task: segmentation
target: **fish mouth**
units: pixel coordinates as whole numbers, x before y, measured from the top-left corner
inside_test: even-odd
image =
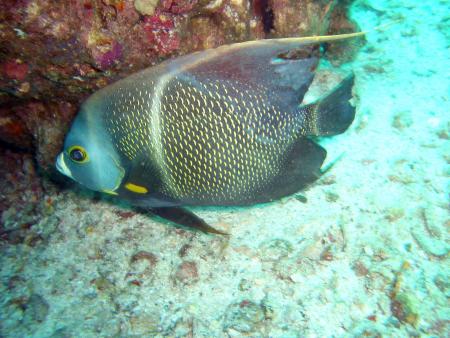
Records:
[[[56,162],[56,167],[58,171],[67,176],[73,179],[73,178],[72,174],[70,170],[67,166],[64,159],[64,154],[62,153],[58,155]]]

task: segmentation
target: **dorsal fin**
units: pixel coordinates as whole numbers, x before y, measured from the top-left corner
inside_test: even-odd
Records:
[[[364,35],[364,32],[325,36],[304,37],[258,40],[227,45],[191,54],[175,59],[169,60],[161,64],[162,72],[168,76],[187,76],[195,78],[201,81],[215,80],[219,79],[236,83],[242,88],[263,90],[266,94],[281,102],[283,106],[292,108],[302,102],[303,98],[311,83],[319,60],[319,52],[317,46],[321,43],[353,38]]]
[[[259,54],[271,58],[285,51],[287,51],[308,45],[315,45],[360,37],[364,36],[373,31],[382,31],[399,22],[401,19],[390,22],[386,24],[377,26],[369,31],[365,31],[332,35],[301,37],[295,37],[271,39],[265,39],[236,43],[229,45],[225,45],[215,48],[193,53],[176,59],[170,59],[160,65],[170,69],[175,72],[183,72],[197,67],[214,61],[234,54],[245,54],[249,57],[255,56],[255,53],[251,51],[265,49],[264,53]]]
[[[244,65],[250,66],[255,57],[262,58],[268,61],[285,52],[305,46],[316,45],[328,42],[339,41],[364,36],[368,32],[356,32],[352,33],[333,35],[318,36],[302,37],[295,37],[271,39],[266,39],[242,42],[229,45],[225,45],[215,48],[193,53],[176,59],[167,60],[167,62],[161,64],[176,72],[180,72],[189,71],[200,66],[203,68],[207,65],[213,63],[215,64],[225,62],[230,56],[239,55]]]

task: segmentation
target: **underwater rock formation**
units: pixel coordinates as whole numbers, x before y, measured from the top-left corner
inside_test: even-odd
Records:
[[[300,0],[296,1],[276,0],[85,0],[57,2],[46,0],[5,0],[0,3],[0,106],[0,141],[35,153],[38,164],[45,169],[53,168],[54,158],[61,146],[63,137],[79,105],[88,95],[112,82],[133,72],[155,64],[166,58],[234,42],[265,38],[347,32],[356,28],[347,19],[346,8],[351,1]]]

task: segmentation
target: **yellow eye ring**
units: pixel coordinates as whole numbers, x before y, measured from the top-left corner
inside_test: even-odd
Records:
[[[68,153],[69,157],[73,162],[80,163],[86,163],[89,159],[88,155],[86,151],[83,147],[79,146],[73,146],[68,149]]]

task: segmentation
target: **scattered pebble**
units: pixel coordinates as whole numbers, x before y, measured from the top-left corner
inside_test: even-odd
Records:
[[[91,284],[93,284],[96,288],[98,291],[105,292],[110,292],[112,291],[114,287],[113,283],[108,280],[107,278],[103,277],[99,277],[92,280],[91,279]]]
[[[393,116],[392,125],[395,128],[399,130],[404,130],[402,129],[408,128],[412,125],[413,121],[411,117],[410,112],[401,112],[399,113],[398,113]]]
[[[298,194],[297,194],[293,197],[295,197],[295,199],[302,203],[307,203],[307,199],[304,195]]]
[[[138,252],[132,256],[131,260],[131,264],[132,263],[143,260],[147,261],[150,265],[151,266],[155,266],[158,260],[156,256],[152,253],[145,251],[140,251]]]
[[[339,199],[339,195],[333,192],[329,192],[329,191],[325,193],[325,197],[328,202],[335,202]]]
[[[399,208],[392,208],[387,210],[386,209],[385,218],[385,219],[389,221],[390,222],[394,222],[400,219],[404,216],[404,210]]]
[[[45,321],[49,311],[49,305],[45,299],[41,295],[37,294],[32,294],[28,300],[25,305],[24,321],[28,321],[33,320],[31,321],[41,322]]]
[[[241,279],[241,280],[238,287],[240,291],[247,291],[251,290],[252,286],[253,286],[253,282],[247,279]]]
[[[264,311],[262,306],[248,300],[244,300],[240,302],[232,304],[228,307],[225,314],[224,325],[224,330],[228,331],[231,329],[237,331],[241,333],[254,333],[259,327],[265,318]]]
[[[185,261],[179,265],[175,275],[176,280],[184,284],[189,284],[193,283],[197,281],[199,277],[198,272],[197,265],[195,262],[189,261]]]
[[[360,261],[356,261],[354,265],[353,264],[353,269],[355,272],[357,276],[362,277],[368,275],[369,271],[365,265],[361,262]]]
[[[160,317],[156,314],[145,314],[145,313],[138,316],[132,316],[129,321],[131,325],[131,329],[134,335],[140,335],[138,336],[147,335],[155,335],[161,332],[160,321]]]
[[[400,322],[407,323],[414,326],[417,324],[418,318],[416,307],[413,303],[413,299],[412,295],[400,293],[401,294],[397,294],[391,302],[391,312]]]
[[[293,250],[292,244],[288,241],[283,239],[273,239],[268,241],[264,242],[259,246],[260,256],[262,261],[277,261],[289,255]]]
[[[148,15],[150,16],[154,14],[156,6],[158,5],[159,1],[160,0],[134,0],[134,6],[137,11],[142,15]]]

